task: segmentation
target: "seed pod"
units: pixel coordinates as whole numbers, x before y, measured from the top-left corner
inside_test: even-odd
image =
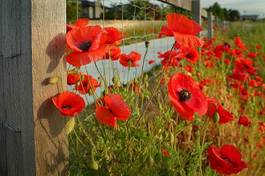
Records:
[[[67,135],[71,133],[73,130],[75,126],[75,118],[70,118],[66,124],[65,128],[66,132]]]
[[[153,166],[154,162],[154,160],[152,156],[150,155],[148,158],[148,166],[151,167]]]
[[[89,164],[89,168],[93,170],[98,170],[99,167],[97,162],[92,158],[91,162]]]
[[[57,84],[59,82],[60,78],[59,76],[53,76],[49,78],[48,83],[51,84]]]
[[[145,47],[148,48],[150,43],[149,41],[145,41]]]
[[[218,123],[220,118],[218,113],[217,112],[214,114],[213,121],[216,123]]]

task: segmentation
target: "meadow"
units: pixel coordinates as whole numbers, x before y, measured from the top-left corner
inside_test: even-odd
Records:
[[[89,94],[95,96],[95,103],[86,107],[84,111],[75,118],[71,118],[68,123],[70,158],[69,166],[71,175],[128,176],[132,175],[155,176],[211,176],[236,174],[242,176],[260,176],[265,175],[265,104],[264,100],[265,96],[265,47],[264,43],[265,35],[265,22],[235,22],[224,28],[220,25],[215,25],[215,35],[213,39],[204,39],[204,45],[198,49],[198,55],[191,53],[177,57],[174,53],[176,45],[167,53],[160,53],[162,64],[125,85],[120,82],[118,76],[113,78],[113,85],[108,87],[103,74],[98,82],[106,88],[101,96],[108,98],[97,99],[93,89],[97,87],[90,86]],[[177,82],[185,87],[195,86],[197,97],[207,97],[207,106],[204,113],[198,107],[192,117],[188,114],[194,110],[188,108],[187,112],[180,112],[179,106],[170,93]],[[216,161],[212,154],[221,153],[218,148],[225,145],[232,145],[238,149],[232,154],[236,159],[221,155],[222,161]],[[96,109],[107,105],[111,94],[119,95],[124,101],[119,101],[110,112],[100,112]],[[130,112],[130,118],[114,118],[115,122],[103,121],[101,116],[117,111],[121,114],[126,114],[128,108]],[[185,90],[178,93],[180,103],[188,101],[193,95]],[[191,85],[187,85],[177,79],[189,80],[193,79]],[[127,66],[129,72],[133,67],[131,60]],[[217,168],[216,163],[221,167],[223,163],[223,168]],[[161,31],[156,28],[156,34]],[[230,152],[236,150],[231,147]],[[140,59],[146,59],[142,55]],[[148,48],[148,41],[145,46]],[[201,91],[203,95],[196,90]]]

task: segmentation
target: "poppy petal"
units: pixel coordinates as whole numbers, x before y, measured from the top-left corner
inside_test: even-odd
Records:
[[[101,123],[108,126],[113,127],[113,128],[117,126],[117,121],[115,115],[109,111],[106,107],[101,106],[97,106],[96,109],[96,119]]]
[[[175,39],[177,43],[184,47],[199,47],[203,46],[204,42],[199,37],[192,35],[183,34],[176,32],[172,33],[174,34]]]
[[[66,91],[66,92],[61,93],[56,96],[52,98],[52,101],[56,108],[60,111],[62,115],[67,116],[74,116],[81,112],[85,107],[85,103],[82,97],[78,95],[71,92]]]
[[[127,120],[130,116],[131,115],[131,111],[127,104],[124,101],[120,95],[116,94],[109,94],[104,97],[104,101],[108,108],[109,107],[113,113],[117,118],[118,119],[123,121]]]
[[[185,16],[180,14],[174,13],[167,15],[167,20],[168,28],[173,31],[176,32],[184,34],[195,35],[199,33],[202,30],[200,25],[193,20],[192,20]]]

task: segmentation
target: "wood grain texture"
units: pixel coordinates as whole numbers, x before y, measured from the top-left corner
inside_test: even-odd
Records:
[[[15,0],[9,1],[1,0],[0,3],[0,41],[1,45],[0,50],[0,93],[1,97],[0,102],[0,153],[0,175],[13,176],[19,175],[26,176],[35,174],[35,168],[33,167],[35,162],[33,124],[32,93],[32,81],[31,77],[32,73],[31,66],[31,31],[30,33],[31,26],[29,25],[31,22],[30,18],[31,6],[30,0],[20,1],[22,0]]]
[[[11,0],[13,1],[0,0],[0,97],[0,176],[25,176],[38,175],[42,176],[53,175],[67,175],[68,145],[67,139],[64,130],[65,121],[52,106],[50,98],[58,93],[58,86],[51,85],[47,85],[45,80],[51,76],[57,75],[62,77],[64,85],[59,85],[60,89],[65,88],[66,78],[65,64],[62,59],[64,49],[65,37],[64,39],[66,16],[66,0],[47,0],[43,1],[35,0]]]
[[[67,175],[68,145],[67,138],[64,131],[65,119],[60,116],[51,103],[50,98],[58,93],[57,86],[45,84],[48,78],[56,75],[61,77],[63,83],[66,83],[66,76],[65,63],[63,60],[63,56],[65,49],[65,35],[64,35],[66,27],[66,0],[47,0],[43,1],[37,0],[32,0],[32,68],[33,90],[33,101],[35,133],[36,167],[37,175],[43,176],[50,175]],[[58,89],[62,89],[61,84]]]

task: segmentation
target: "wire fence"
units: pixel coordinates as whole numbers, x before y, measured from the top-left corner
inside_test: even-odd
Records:
[[[139,67],[135,68],[130,68],[130,71],[128,75],[128,69],[120,65],[118,61],[115,62],[107,60],[97,61],[97,65],[99,70],[105,77],[109,85],[113,84],[113,77],[119,77],[120,81],[125,84],[130,81],[141,75],[143,71],[146,72],[150,70],[155,66],[160,65],[160,60],[158,57],[158,52],[164,52],[170,49],[174,43],[174,39],[170,37],[162,38],[158,39],[158,35],[163,24],[165,24],[165,18],[167,13],[175,11],[173,7],[160,2],[157,0],[151,0],[147,1],[143,0],[133,0],[129,1],[125,0],[95,0],[91,1],[70,0],[68,6],[68,22],[72,22],[81,17],[90,18],[89,25],[100,25],[103,27],[108,27],[110,26],[115,27],[121,30],[123,34],[123,38],[121,46],[120,46],[122,53],[128,53],[134,51],[140,53],[143,57],[146,51],[145,42],[146,41],[150,42],[145,60],[141,60]],[[81,71],[100,79],[100,74],[94,64],[88,64],[88,65],[81,67]],[[93,103],[93,97],[86,97],[89,103]],[[103,90],[98,89],[96,93],[100,95]],[[152,59],[152,64],[149,64]]]

